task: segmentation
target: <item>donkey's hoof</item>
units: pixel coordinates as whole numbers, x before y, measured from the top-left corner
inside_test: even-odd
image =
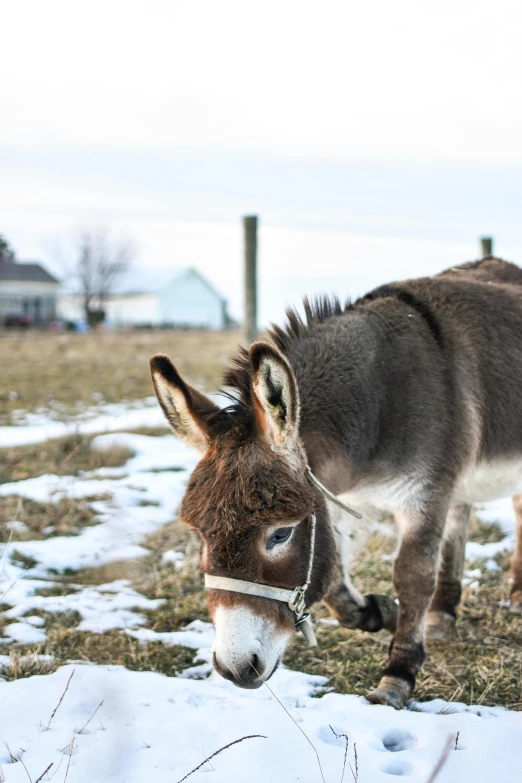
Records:
[[[518,590],[512,594],[510,600],[510,612],[513,614],[522,615],[522,591]]]
[[[442,611],[432,611],[427,614],[426,623],[425,638],[427,642],[446,642],[450,641],[454,633],[455,625],[456,620],[454,616]]]
[[[371,703],[390,706],[398,710],[403,709],[406,705],[411,694],[411,686],[406,681],[396,677],[383,677],[380,682],[378,688],[369,692],[366,697]]]

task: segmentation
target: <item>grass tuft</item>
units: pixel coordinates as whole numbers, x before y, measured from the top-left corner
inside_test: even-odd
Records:
[[[90,448],[94,438],[75,433],[65,437],[50,440],[37,444],[0,449],[0,483],[17,481],[46,474],[67,475],[78,475],[82,472],[92,471],[102,467],[121,467],[134,455],[132,451],[117,444],[103,450]]]
[[[0,675],[4,680],[9,681],[30,677],[37,675],[44,675],[55,671],[57,667],[55,662],[51,660],[46,660],[36,652],[23,653],[20,649],[12,648],[9,652],[9,664],[0,664]]]
[[[80,499],[69,497],[64,497],[58,501],[45,504],[16,495],[0,496],[0,543],[11,541],[39,540],[51,537],[77,535],[86,527],[99,523],[99,519],[91,509],[89,504],[96,501],[109,499],[111,495],[101,494],[96,496]],[[11,531],[9,524],[14,521],[21,523]]]

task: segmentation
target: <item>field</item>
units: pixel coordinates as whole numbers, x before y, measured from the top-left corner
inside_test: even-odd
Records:
[[[25,678],[30,683],[61,676],[70,661],[123,666],[132,672],[154,672],[198,687],[209,674],[207,642],[211,632],[198,565],[198,538],[179,523],[175,512],[187,476],[197,457],[168,434],[152,396],[147,359],[157,351],[169,354],[183,375],[202,390],[218,390],[222,370],[241,337],[236,333],[132,332],[124,334],[0,335],[0,447],[0,539],[1,544],[0,613],[1,675],[10,684]],[[463,597],[454,640],[446,646],[433,645],[415,691],[414,710],[460,714],[471,704],[475,713],[497,706],[522,711],[522,619],[509,614],[510,505],[501,504],[477,513],[473,522]],[[387,656],[390,636],[349,631],[331,622],[326,608],[315,607],[319,648],[309,648],[298,638],[285,655],[285,669],[273,678],[282,688],[316,690],[315,705],[328,704],[329,692],[362,696],[376,681]],[[394,548],[393,525],[378,531],[357,562],[353,579],[361,591],[391,594],[391,556]],[[2,762],[7,783],[23,780],[11,741]],[[212,732],[202,751],[203,736],[194,741],[196,764],[220,742]],[[191,755],[186,747],[172,777],[157,777],[160,781],[180,779]],[[410,763],[397,772],[380,769],[383,774],[423,774],[429,767]],[[63,426],[65,435],[41,441],[35,430]],[[8,445],[15,430],[29,434],[24,445]],[[361,781],[382,779],[363,775],[364,740],[360,740]],[[388,714],[388,708],[368,708],[374,716]],[[73,683],[95,671],[81,668]],[[315,776],[273,779],[320,780]],[[33,768],[33,781],[44,770]],[[132,413],[133,427],[125,423]]]
[[[21,333],[14,335],[0,331],[0,366],[2,370],[0,393],[0,425],[18,422],[16,416],[21,410],[32,412],[50,408],[56,417],[69,413],[80,413],[84,408],[100,402],[113,403],[142,399],[152,394],[148,365],[148,360],[153,353],[167,353],[179,367],[180,371],[203,388],[218,388],[224,363],[241,339],[238,332],[209,332],[179,331],[84,334],[67,333],[56,335],[41,333]]]

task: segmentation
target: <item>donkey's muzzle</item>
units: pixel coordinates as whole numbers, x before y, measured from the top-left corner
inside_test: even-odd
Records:
[[[215,653],[213,653],[213,665],[217,672],[224,678],[233,682],[236,686],[247,689],[255,689],[260,687],[264,681],[262,674],[262,665],[257,655],[252,655],[251,659],[238,666],[234,666],[233,670],[228,668],[220,663]]]

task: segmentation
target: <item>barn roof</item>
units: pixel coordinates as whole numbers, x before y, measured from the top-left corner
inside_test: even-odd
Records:
[[[112,293],[113,296],[125,296],[148,293],[157,294],[164,288],[183,276],[190,274],[198,278],[213,295],[222,301],[226,301],[224,296],[194,267],[170,267],[166,269],[151,269],[131,270],[120,276],[115,282]]]
[[[49,273],[38,263],[8,263],[0,263],[0,281],[4,280],[30,282],[47,282],[58,283],[59,281]]]

